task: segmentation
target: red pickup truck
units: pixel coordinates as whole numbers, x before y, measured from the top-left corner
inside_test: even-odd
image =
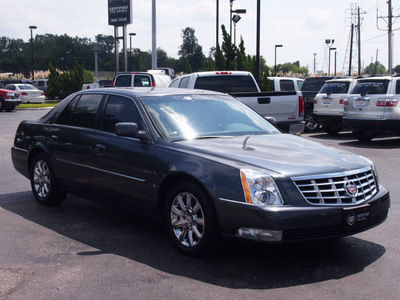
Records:
[[[0,112],[4,110],[9,111],[7,112],[14,110],[16,106],[20,104],[21,102],[20,94],[17,92],[5,89],[0,89]]]

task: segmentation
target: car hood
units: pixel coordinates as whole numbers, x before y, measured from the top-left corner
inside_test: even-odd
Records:
[[[367,160],[358,155],[342,150],[320,144],[297,136],[285,134],[271,134],[267,135],[256,135],[236,137],[202,139],[187,141],[174,142],[175,147],[185,151],[189,151],[207,156],[222,163],[227,163],[240,168],[254,167],[268,170],[277,176],[295,176],[326,173],[331,173],[368,167],[369,165]]]

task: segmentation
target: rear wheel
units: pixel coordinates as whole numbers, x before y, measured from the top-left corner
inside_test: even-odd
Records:
[[[362,130],[355,130],[357,131],[353,131],[353,133],[357,139],[361,142],[369,142],[371,141],[373,137],[373,133]]]
[[[307,132],[312,132],[319,128],[319,124],[316,121],[314,117],[314,115],[312,111],[311,111],[307,113],[306,114],[304,118],[305,123],[305,127],[304,131]]]
[[[48,206],[53,206],[61,204],[65,199],[67,193],[59,189],[57,181],[51,164],[47,156],[42,153],[38,153],[33,159],[31,164],[30,173],[31,187],[34,195],[36,199],[40,204]]]
[[[219,233],[216,214],[208,195],[200,188],[197,185],[190,182],[183,182],[174,187],[167,196],[164,213],[165,220],[168,232],[177,248],[184,253],[190,255],[196,255],[209,253],[218,248]]]

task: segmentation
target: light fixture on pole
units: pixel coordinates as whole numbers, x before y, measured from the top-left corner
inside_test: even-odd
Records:
[[[277,48],[283,47],[283,45],[275,45],[275,57],[274,72],[275,74],[273,75],[276,75],[276,62],[277,52]]]
[[[328,68],[328,75],[331,75],[330,70],[331,55],[331,51],[334,50],[338,49],[334,47],[329,47],[329,54],[328,65],[329,63]]]
[[[239,22],[241,18],[239,15],[235,14],[232,18],[232,20],[234,23],[234,45],[236,45],[236,26],[237,22]]]
[[[32,80],[34,80],[34,61],[33,56],[34,58],[33,53],[33,30],[38,28],[36,27],[38,26],[29,26],[30,31],[31,35],[30,43],[31,45],[31,68],[32,76]]]
[[[234,1],[236,0],[230,0],[230,35],[232,38],[232,13],[241,14],[246,14],[246,9],[240,9],[232,10],[233,2]]]
[[[129,53],[130,51],[130,56],[132,63],[132,68],[133,66],[133,60],[132,45],[132,37],[137,35],[135,34],[137,33],[129,33],[130,39],[130,49]]]

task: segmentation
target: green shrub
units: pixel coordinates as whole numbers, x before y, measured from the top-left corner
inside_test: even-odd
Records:
[[[56,97],[62,99],[71,94],[82,89],[84,79],[83,74],[83,66],[76,61],[75,65],[73,70],[68,69],[62,72],[58,70],[50,63],[49,64],[50,75],[49,76],[47,95],[49,99],[53,99]]]

